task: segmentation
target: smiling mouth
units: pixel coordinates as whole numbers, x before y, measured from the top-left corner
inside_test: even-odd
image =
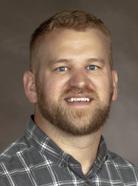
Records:
[[[72,103],[81,104],[87,104],[91,102],[92,100],[92,98],[88,97],[68,97],[70,98],[65,98],[65,100],[67,103],[74,104]]]

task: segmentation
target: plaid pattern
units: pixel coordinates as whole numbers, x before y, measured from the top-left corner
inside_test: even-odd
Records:
[[[130,163],[119,156],[107,150],[107,149],[104,141],[102,137],[99,147],[97,157],[92,167],[87,175],[84,175],[81,170],[81,165],[73,157],[68,154],[64,152],[35,125],[31,118],[29,124],[25,131],[25,135],[11,145],[1,154],[0,159],[0,186],[138,186],[138,169]]]

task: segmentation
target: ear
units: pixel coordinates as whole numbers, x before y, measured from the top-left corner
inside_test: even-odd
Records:
[[[27,97],[31,103],[36,103],[37,101],[37,94],[36,90],[35,79],[34,74],[30,71],[28,71],[24,73],[23,78],[24,90]]]
[[[118,75],[116,71],[114,70],[113,69],[112,74],[113,88],[113,92],[112,99],[114,102],[117,98],[118,96]]]

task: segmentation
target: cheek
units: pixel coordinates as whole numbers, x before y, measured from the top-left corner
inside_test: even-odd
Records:
[[[102,76],[94,80],[93,81],[95,85],[97,94],[98,94],[100,100],[104,102],[105,100],[105,103],[108,99],[109,100],[112,90],[112,85],[110,77],[106,76]]]
[[[46,82],[44,88],[45,86],[45,91],[46,95],[44,96],[46,96],[48,100],[53,100],[57,101],[60,96],[62,93],[64,89],[65,83],[61,78],[60,80],[56,78],[50,78],[52,77],[46,79],[48,80],[44,82]]]

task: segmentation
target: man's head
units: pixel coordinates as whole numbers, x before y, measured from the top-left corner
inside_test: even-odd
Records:
[[[104,123],[109,113],[111,101],[116,99],[117,93],[117,73],[112,69],[111,54],[111,39],[109,31],[105,26],[102,21],[91,15],[81,11],[65,11],[57,14],[40,25],[33,34],[30,45],[31,54],[30,61],[30,72],[25,73],[24,78],[24,83],[26,94],[30,101],[35,104],[36,112],[35,114],[41,116],[45,121],[50,123],[62,130],[73,135],[85,135],[97,131]]]

